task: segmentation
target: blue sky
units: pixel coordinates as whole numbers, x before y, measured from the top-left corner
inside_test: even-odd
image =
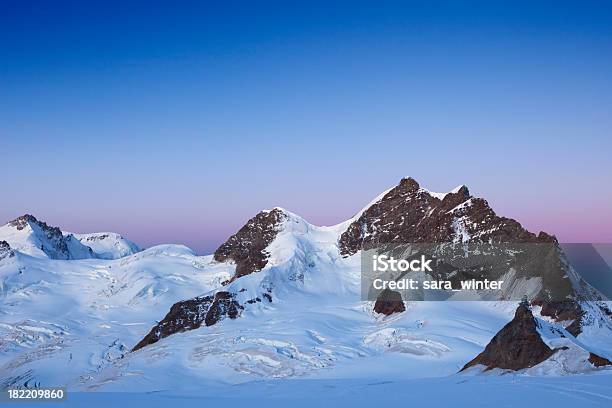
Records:
[[[178,4],[150,2],[0,2],[0,123],[2,187],[1,222],[29,212],[51,223],[76,232],[113,229],[142,244],[182,242],[202,253],[211,251],[260,209],[281,205],[317,224],[333,224],[349,217],[380,192],[410,174],[431,190],[445,191],[466,183],[474,194],[485,197],[500,214],[515,218],[533,230],[547,230],[567,242],[612,242],[612,165],[609,157],[612,146],[612,8],[604,2],[386,2],[182,2]]]

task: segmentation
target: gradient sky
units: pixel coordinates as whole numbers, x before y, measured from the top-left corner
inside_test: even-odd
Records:
[[[261,209],[282,206],[319,225],[334,224],[351,216],[377,194],[410,174],[431,191],[447,191],[459,184],[467,184],[474,195],[485,197],[499,214],[515,218],[533,231],[546,230],[565,242],[612,242],[612,7],[606,2],[450,2],[226,2],[112,2],[0,1],[0,224],[26,212],[73,232],[116,231],[145,246],[161,243],[184,243],[201,253],[208,253]]]

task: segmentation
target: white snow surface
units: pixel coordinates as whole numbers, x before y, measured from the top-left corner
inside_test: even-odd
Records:
[[[135,352],[128,352],[168,312],[174,303],[216,290],[234,274],[235,264],[215,262],[211,256],[197,256],[187,247],[176,245],[158,246],[117,259],[56,260],[17,249],[16,256],[0,260],[0,388],[38,382],[45,386],[62,385],[73,391],[146,392],[194,392],[206,384],[217,384],[220,390],[216,397],[240,384],[277,379],[287,384],[302,378],[315,381],[309,384],[334,384],[342,380],[359,389],[367,384],[381,384],[393,391],[425,379],[452,387],[472,379],[473,369],[467,374],[457,374],[464,364],[480,353],[493,336],[512,318],[518,302],[409,302],[406,312],[385,317],[372,312],[372,303],[360,300],[360,253],[344,259],[339,253],[337,239],[348,223],[321,228],[284,209],[285,219],[277,237],[267,249],[271,256],[264,270],[241,277],[222,289],[236,293],[240,303],[271,292],[272,303],[265,300],[249,305],[236,320],[224,319],[215,325],[172,335]],[[586,372],[607,376],[611,370],[547,363],[518,374],[525,376],[555,376]],[[603,357],[612,358],[610,330],[603,337],[599,331],[578,336],[582,346],[596,347]],[[584,397],[611,401],[612,394],[609,384],[599,395]],[[280,385],[283,394],[294,386]],[[495,371],[480,375],[487,376],[505,374]],[[507,384],[498,389],[511,390]]]
[[[102,232],[100,233],[78,234],[71,234],[83,244],[91,248],[98,258],[105,259],[117,259],[134,254],[142,250],[137,245],[119,234],[110,232]]]
[[[35,406],[106,408],[110,406],[159,408],[196,406],[213,407],[220,406],[237,408],[246,407],[294,408],[335,407],[368,408],[374,407],[421,406],[436,408],[461,407],[479,408],[502,407],[523,407],[527,404],[535,406],[562,408],[591,407],[609,407],[612,400],[612,388],[609,375],[547,377],[524,376],[511,374],[499,375],[492,374],[479,376],[449,376],[437,378],[405,379],[401,378],[387,379],[285,379],[255,381],[232,386],[213,382],[201,382],[196,389],[179,391],[168,387],[149,393],[125,392],[102,392],[98,393],[76,392],[69,393],[68,399],[61,403],[38,404]],[[19,402],[16,407],[24,405]]]

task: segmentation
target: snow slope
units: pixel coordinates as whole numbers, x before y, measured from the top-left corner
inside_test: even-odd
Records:
[[[97,258],[106,259],[117,259],[134,254],[142,250],[136,244],[120,235],[120,234],[109,232],[103,232],[101,233],[77,234],[71,234],[82,244],[91,248]]]
[[[609,375],[574,376],[568,377],[528,377],[512,375],[490,376],[475,377],[459,376],[419,379],[356,379],[340,380],[336,379],[308,380],[299,379],[249,382],[238,386],[229,386],[213,382],[201,382],[197,390],[179,392],[169,387],[154,393],[116,392],[92,393],[78,392],[68,393],[68,399],[60,406],[102,408],[110,406],[145,406],[151,408],[165,408],[169,406],[230,406],[235,408],[261,406],[273,408],[290,406],[294,408],[335,407],[370,408],[374,406],[388,407],[417,405],[435,408],[460,407],[484,408],[497,407],[523,407],[527,400],[530,405],[560,408],[593,407],[609,407],[612,400],[612,388]],[[57,407],[57,403],[36,405],[41,406]],[[14,406],[24,406],[20,403]]]
[[[167,309],[178,299],[192,296],[215,288],[230,275],[232,268],[225,265],[210,265],[210,257],[199,257],[186,247],[175,245],[156,246],[120,260],[104,260],[94,259],[66,261],[34,257],[18,252],[12,257],[3,259],[0,263],[0,387],[16,383],[20,385],[31,379],[45,383],[68,384],[73,387],[91,377],[125,353],[149,326],[153,324],[160,310]]]

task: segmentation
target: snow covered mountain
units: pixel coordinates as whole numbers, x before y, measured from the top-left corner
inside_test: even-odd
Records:
[[[358,282],[355,255],[367,244],[381,244],[393,242],[465,242],[469,241],[530,242],[556,243],[555,238],[543,232],[538,235],[527,232],[517,221],[497,216],[485,200],[470,196],[466,187],[462,186],[447,194],[432,193],[420,187],[415,180],[407,178],[381,196],[350,220],[333,227],[316,227],[294,214],[279,208],[259,213],[215,252],[214,259],[220,262],[231,261],[235,266],[234,274],[221,290],[175,304],[170,311],[133,349],[138,350],[173,334],[212,325],[226,318],[235,319],[244,314],[257,313],[263,308],[267,309],[276,303],[294,303],[308,291],[331,298],[342,296],[341,288],[348,288]],[[555,322],[571,336],[579,335],[585,326],[603,326],[607,336],[610,329],[608,317],[599,308],[583,303],[586,284],[571,273],[569,267],[557,271],[562,275],[551,277],[564,282],[569,297],[564,301],[535,301],[542,317]],[[377,301],[371,312],[389,315],[407,310],[403,301],[399,300],[382,305]]]
[[[104,233],[71,234],[84,245],[90,247],[97,258],[104,259],[117,259],[134,254],[142,250],[136,244],[116,233],[108,232],[102,232]]]
[[[6,242],[16,251],[36,257],[43,257],[54,259],[72,260],[93,258],[110,259],[116,259],[139,252],[140,248],[134,243],[115,233],[103,233],[75,234],[61,231],[58,227],[52,227],[30,215],[26,214],[0,227],[0,239]]]
[[[43,257],[53,259],[84,259],[91,258],[95,256],[91,248],[84,245],[71,234],[64,235],[59,228],[49,226],[45,223],[38,220],[32,215],[26,214],[0,227],[0,240],[6,241],[14,250],[37,257]]]
[[[446,194],[432,193],[422,188],[409,177],[376,198],[352,218],[335,226],[319,227],[282,208],[259,212],[210,256],[200,257],[181,245],[158,246],[117,259],[100,259],[108,245],[93,248],[99,256],[78,260],[53,259],[38,253],[30,254],[19,251],[19,242],[0,235],[8,243],[0,248],[0,285],[0,387],[35,382],[66,385],[73,390],[122,390],[197,389],[207,382],[240,382],[263,378],[375,378],[379,380],[444,376],[456,374],[485,349],[487,358],[478,359],[464,372],[519,370],[542,375],[607,371],[608,360],[612,358],[612,325],[605,304],[589,298],[584,284],[567,268],[562,270],[570,292],[566,302],[552,302],[541,299],[523,310],[517,301],[466,302],[366,302],[361,300],[360,251],[369,245],[393,242],[456,242],[499,241],[544,242],[556,245],[555,238],[545,233],[531,234],[516,221],[495,215],[485,200],[472,197],[464,185]],[[511,367],[504,364],[508,349],[524,343],[535,344],[538,337],[552,353],[542,346],[539,357]],[[518,318],[518,329],[505,336],[504,328]],[[501,340],[501,347],[487,346],[499,331]],[[583,364],[569,365],[572,356],[579,356]],[[79,236],[81,245],[90,241]]]

